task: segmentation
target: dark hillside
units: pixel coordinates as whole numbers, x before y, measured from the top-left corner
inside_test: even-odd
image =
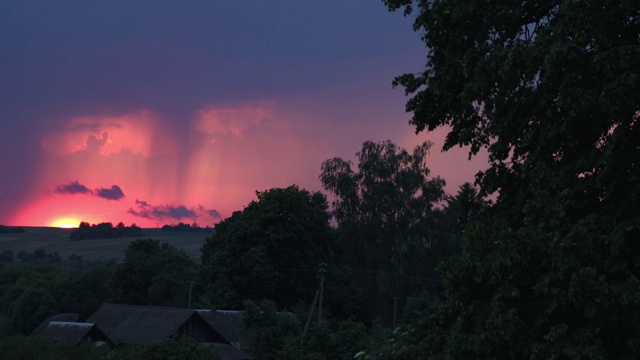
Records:
[[[124,258],[124,251],[130,242],[141,237],[131,237],[96,239],[85,241],[69,241],[69,236],[73,229],[65,229],[45,227],[22,227],[26,230],[22,233],[0,234],[0,250],[11,250],[15,255],[22,251],[31,252],[40,248],[44,249],[49,253],[58,253],[62,259],[67,259],[73,254],[80,256],[84,259],[96,261],[114,259],[119,262]],[[144,229],[144,237],[156,239],[170,244],[185,251],[194,261],[200,261],[200,247],[205,243],[205,238],[212,234],[201,232],[165,232],[158,229]]]

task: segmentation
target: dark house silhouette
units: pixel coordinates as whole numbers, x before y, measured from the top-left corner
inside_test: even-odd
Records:
[[[76,345],[82,343],[94,343],[99,346],[104,345],[114,345],[110,338],[95,324],[90,322],[83,322],[79,314],[66,313],[49,317],[37,328],[32,332],[31,336],[40,336],[52,338],[57,342]]]
[[[160,340],[187,337],[200,344],[213,347],[222,360],[239,360],[252,359],[248,355],[234,345],[227,337],[230,337],[234,330],[230,327],[222,329],[223,320],[210,312],[166,307],[122,305],[116,304],[105,304],[86,321],[95,324],[117,345],[134,344],[145,345]],[[238,328],[235,328],[236,336],[236,340]],[[233,342],[237,345],[237,340]]]

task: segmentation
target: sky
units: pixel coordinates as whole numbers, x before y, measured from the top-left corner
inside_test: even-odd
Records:
[[[211,226],[255,200],[255,192],[295,184],[311,191],[324,191],[318,178],[322,161],[335,157],[354,160],[364,141],[391,141],[408,150],[426,140],[434,142],[428,165],[433,175],[446,179],[446,192],[453,193],[487,164],[482,155],[469,161],[467,148],[441,152],[445,130],[416,134],[404,109],[405,91],[391,86],[393,78],[406,72],[422,71],[427,51],[412,27],[412,19],[388,11],[379,0],[188,0],[132,0],[108,1],[86,0],[0,0],[0,224],[22,226],[77,226],[80,221],[134,224],[147,228],[182,222]]]

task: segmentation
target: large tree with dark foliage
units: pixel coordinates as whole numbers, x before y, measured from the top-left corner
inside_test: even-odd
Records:
[[[331,231],[329,224],[328,204],[324,195],[318,192],[309,192],[294,185],[286,188],[276,188],[261,192],[256,192],[257,201],[253,201],[242,211],[238,211],[216,225],[214,235],[208,238],[202,250],[202,281],[206,286],[206,291],[211,304],[219,308],[241,308],[243,300],[256,300],[269,299],[275,301],[278,308],[289,307],[301,300],[312,301],[318,282],[316,277],[319,263],[328,261]]]
[[[113,291],[113,302],[136,305],[155,305],[177,307],[187,307],[189,296],[189,282],[195,280],[197,275],[197,266],[184,251],[166,243],[161,243],[157,240],[149,239],[140,239],[131,242],[125,252],[125,258],[117,267],[112,277],[110,285]]]
[[[467,230],[466,247],[462,256],[445,268],[448,301],[434,321],[407,338],[408,349],[418,349],[402,358],[426,357],[426,352],[446,354],[450,358],[640,358],[640,209],[640,1],[442,1],[384,0],[391,10],[402,9],[415,17],[414,28],[421,33],[428,52],[424,71],[400,76],[394,81],[412,96],[406,105],[417,131],[449,126],[445,149],[468,144],[472,155],[486,147],[491,165],[478,179],[483,193],[497,193],[496,205]]]
[[[357,169],[353,169],[353,164],[340,158],[334,158],[323,162],[320,178],[325,188],[335,195],[333,214],[339,226],[342,258],[352,269],[362,296],[367,299],[370,315],[374,317],[383,317],[390,322],[392,318],[394,297],[399,297],[403,301],[410,293],[429,287],[432,291],[439,285],[434,270],[443,250],[447,248],[443,212],[435,206],[444,199],[444,180],[438,177],[431,178],[427,163],[427,155],[432,143],[426,142],[418,146],[410,153],[388,141],[378,143],[366,140],[357,156],[358,160]]]

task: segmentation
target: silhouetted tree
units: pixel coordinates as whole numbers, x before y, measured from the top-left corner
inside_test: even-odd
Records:
[[[435,270],[441,248],[446,246],[447,237],[445,232],[443,213],[435,206],[446,197],[443,190],[444,180],[438,177],[430,178],[430,172],[427,166],[427,155],[432,143],[426,142],[416,147],[412,154],[388,141],[378,143],[366,141],[357,155],[358,161],[357,170],[352,169],[352,163],[337,157],[323,162],[320,178],[324,187],[335,195],[332,212],[338,224],[340,232],[340,244],[344,261],[356,272],[358,287],[369,306],[370,315],[374,317],[384,316],[390,324],[393,314],[393,298],[398,295],[402,300],[411,293],[428,287],[435,291],[438,285],[438,279]]]
[[[133,224],[129,227],[127,227],[121,222],[114,228],[111,223],[100,223],[95,225],[91,225],[86,222],[81,222],[78,228],[70,233],[70,240],[100,239],[126,237],[135,237],[143,235],[142,229]]]
[[[184,251],[166,243],[161,244],[158,240],[148,239],[139,239],[131,242],[129,246],[125,251],[125,258],[122,263],[117,266],[112,278],[110,286],[113,292],[114,302],[136,305],[154,305],[180,307],[187,307],[189,282],[195,280],[197,273],[197,267]]]
[[[234,212],[232,216],[216,224],[214,235],[208,238],[202,250],[202,282],[207,284],[207,295],[211,302],[219,307],[241,308],[243,300],[255,300],[270,299],[275,301],[278,307],[288,307],[300,300],[312,301],[317,284],[317,272],[319,263],[327,260],[329,256],[331,231],[329,224],[328,206],[324,195],[318,192],[312,193],[294,185],[287,188],[278,188],[256,193],[258,200],[252,202],[242,211]]]
[[[472,154],[487,148],[491,167],[478,177],[482,193],[497,193],[496,203],[465,231],[466,243],[463,254],[445,267],[447,303],[432,321],[410,332],[385,358],[418,359],[431,355],[446,358],[488,358],[569,359],[640,358],[640,339],[630,334],[640,333],[640,194],[640,16],[640,2],[598,1],[434,1],[384,0],[388,7],[415,14],[414,28],[421,32],[428,52],[425,69],[420,73],[402,75],[394,81],[412,95],[406,106],[418,131],[448,126],[445,149],[469,144]]]

